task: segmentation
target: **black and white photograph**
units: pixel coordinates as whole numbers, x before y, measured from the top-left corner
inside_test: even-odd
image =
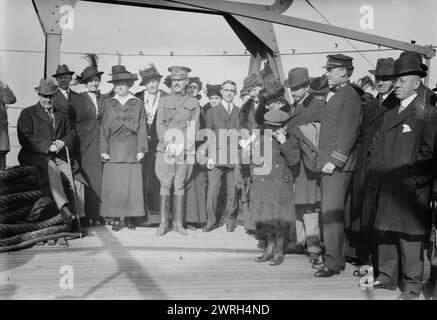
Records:
[[[156,301],[157,319],[241,317],[247,319],[278,317],[283,300],[437,300],[437,0],[0,0],[0,268],[0,300],[127,300]],[[318,314],[308,304],[303,312]]]

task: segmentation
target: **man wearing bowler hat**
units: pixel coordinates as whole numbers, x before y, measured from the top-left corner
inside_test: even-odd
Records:
[[[367,172],[366,164],[368,152],[375,134],[380,127],[385,113],[399,105],[399,100],[396,96],[394,90],[394,80],[395,82],[394,67],[395,61],[391,58],[382,58],[377,61],[376,69],[368,71],[374,75],[376,87],[378,93],[372,103],[363,109],[363,115],[360,129],[361,133],[357,148],[359,149],[357,161],[353,176],[352,199],[352,206],[350,212],[350,229],[348,243],[354,249],[354,253],[350,253],[357,258],[358,264],[367,264],[370,260],[370,253],[374,258],[374,245],[372,244],[373,238],[369,232],[369,218],[376,199],[368,196],[376,194],[368,189],[366,181],[372,178],[372,173]]]
[[[51,76],[55,78],[58,84],[58,89],[54,95],[54,105],[56,109],[68,115],[68,110],[71,100],[72,95],[76,94],[74,91],[70,90],[70,84],[74,71],[70,71],[67,65],[63,64],[57,66],[56,73]]]
[[[429,209],[429,200],[435,163],[437,115],[437,110],[426,103],[417,93],[424,72],[416,59],[406,56],[396,59],[394,66],[395,79],[395,95],[401,101],[397,106],[385,112],[381,125],[375,134],[368,152],[367,165],[367,174],[373,178],[366,181],[368,193],[365,198],[374,200],[371,221],[377,243],[378,260],[377,265],[377,276],[373,287],[395,290],[398,286],[401,291],[400,299],[416,299],[421,294],[424,263],[423,256],[424,241],[428,237],[431,225]]]
[[[69,182],[75,186],[77,199],[75,210],[79,216],[84,216],[84,187],[85,181],[80,171],[78,163],[71,156],[71,168],[68,162],[68,153],[72,155],[73,147],[76,137],[70,121],[67,116],[62,112],[57,110],[54,104],[54,95],[58,88],[52,80],[41,79],[40,84],[35,90],[38,94],[39,102],[33,106],[23,109],[19,117],[17,124],[18,139],[22,148],[19,153],[18,158],[20,165],[36,166],[36,167],[41,190],[48,195],[52,195],[57,206],[60,211],[65,223],[73,227],[77,226],[72,224],[74,217],[71,211],[74,207],[70,203],[64,191],[61,174],[66,176],[70,181],[70,169],[74,176],[74,181]]]
[[[297,240],[297,245],[306,246],[310,264],[318,263],[321,250],[320,245],[320,235],[319,218],[321,194],[320,193],[320,173],[313,172],[305,166],[303,159],[301,159],[300,163],[292,168],[292,172],[294,177],[295,187],[296,226]],[[288,76],[283,85],[290,88],[294,102],[290,112],[291,117],[287,124],[287,131],[291,132],[295,130],[300,126],[320,121],[321,112],[323,111],[324,105],[320,100],[316,99],[308,93],[310,81],[307,68],[301,67],[290,69]]]
[[[430,88],[424,85],[422,81],[421,82],[417,91],[418,96],[424,99],[425,103],[428,104],[434,105],[435,104],[431,103],[437,99],[437,94],[433,92]],[[428,70],[428,69],[427,65],[423,63],[423,57],[421,53],[410,51],[405,51],[401,53],[399,57],[405,57],[407,56],[415,59],[419,62],[421,70],[425,72],[421,75],[422,78],[426,77]]]
[[[192,173],[194,161],[195,137],[199,127],[200,106],[197,99],[186,94],[185,88],[189,81],[188,74],[192,70],[184,66],[173,66],[168,69],[171,74],[172,88],[170,95],[162,98],[159,103],[157,111],[156,128],[159,141],[157,148],[157,154],[155,167],[155,171],[161,185],[160,190],[160,208],[161,222],[157,230],[156,235],[161,236],[168,232],[170,220],[170,208],[171,190],[174,186],[173,209],[172,220],[173,230],[178,232],[184,235],[188,234],[183,225],[183,221],[185,214],[185,191],[186,183]]]
[[[317,164],[322,172],[321,180],[322,196],[321,208],[323,224],[323,236],[326,250],[324,263],[320,270],[315,273],[315,277],[330,277],[339,273],[344,268],[345,262],[344,250],[345,204],[346,193],[355,163],[355,148],[361,116],[361,98],[352,87],[349,80],[354,68],[352,62],[353,58],[342,54],[327,55],[327,61],[326,65],[328,82],[334,94],[329,100],[322,114],[317,160]]]

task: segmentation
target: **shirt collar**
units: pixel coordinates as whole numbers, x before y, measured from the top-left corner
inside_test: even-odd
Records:
[[[415,93],[409,97],[405,99],[400,101],[401,108],[405,108],[416,98],[417,94],[418,93]]]
[[[122,97],[117,94],[114,94],[116,95],[112,98],[118,100],[121,104],[125,104],[126,102],[132,98],[135,98],[135,96],[134,96],[129,92],[127,96]]]

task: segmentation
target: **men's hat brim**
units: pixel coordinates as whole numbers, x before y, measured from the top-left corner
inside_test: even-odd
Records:
[[[51,77],[56,78],[62,75],[72,75],[76,72],[72,71],[68,71],[70,72],[64,72],[51,75],[53,76]]]
[[[309,88],[307,91],[309,94],[327,94],[331,92],[329,89],[329,88],[324,89],[320,90],[317,90]]]
[[[264,120],[264,123],[267,124],[274,126],[278,126],[279,127],[284,125],[285,123],[272,122]]]
[[[289,79],[287,79],[285,80],[283,85],[288,88],[292,89],[303,85],[307,84],[309,85],[311,78],[310,78],[307,80],[295,83],[290,82]]]
[[[45,92],[41,92],[39,89],[39,87],[36,87],[34,88],[37,93],[42,95],[49,96],[47,95],[52,95],[56,93],[58,89],[57,85],[55,90],[54,88],[54,91]]]
[[[413,70],[409,71],[407,70],[400,73],[398,73],[394,75],[394,76],[398,77],[412,75],[416,75],[421,77],[422,78],[426,77],[428,73],[422,70]]]

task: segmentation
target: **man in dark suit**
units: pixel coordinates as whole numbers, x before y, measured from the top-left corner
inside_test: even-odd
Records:
[[[67,115],[72,96],[77,94],[74,91],[70,90],[70,83],[72,79],[73,71],[70,71],[67,65],[63,64],[64,65],[58,65],[56,73],[51,76],[55,78],[58,84],[58,90],[54,94],[54,105],[57,110],[62,112]]]
[[[72,170],[74,177],[74,184],[77,196],[77,201],[75,210],[78,216],[84,216],[84,185],[85,181],[79,171],[79,167],[74,158],[71,158],[72,168],[68,162],[67,151],[71,154],[75,142],[76,136],[69,120],[65,114],[57,110],[54,106],[54,94],[58,89],[52,80],[41,79],[39,87],[35,88],[39,97],[39,103],[22,110],[19,117],[17,124],[18,139],[22,147],[19,153],[18,158],[21,165],[34,166],[37,170],[38,178],[42,191],[48,195],[52,196],[65,222],[71,226],[74,219],[69,201],[64,190],[61,175],[64,174],[70,181],[70,170]]]
[[[323,225],[323,234],[326,252],[325,261],[320,270],[315,273],[315,277],[330,277],[339,273],[344,267],[345,263],[344,248],[345,206],[346,193],[355,163],[355,156],[354,152],[361,118],[361,98],[351,86],[349,79],[353,71],[352,58],[342,54],[335,55],[328,55],[327,63],[324,67],[327,71],[328,84],[335,93],[329,100],[321,116],[321,125],[319,137],[319,146],[317,158],[317,163],[323,174],[321,178],[322,198],[321,206]]]
[[[237,147],[231,144],[232,135],[224,136],[219,132],[228,130],[230,134],[233,129],[236,134],[239,127],[239,109],[233,102],[236,92],[236,84],[232,81],[228,80],[223,83],[221,91],[222,99],[222,103],[206,112],[205,127],[215,132],[215,145],[209,138],[208,143],[208,161],[207,166],[209,170],[208,179],[207,208],[207,223],[203,231],[208,232],[217,227],[216,216],[217,206],[223,179],[226,184],[226,208],[223,214],[223,219],[226,223],[228,232],[234,232],[236,225],[236,217],[238,206],[237,190],[236,189],[234,171],[238,156]],[[231,150],[234,146],[235,150]]]
[[[394,59],[390,58],[382,58],[377,60],[376,70],[369,70],[369,72],[375,76],[375,82],[378,93],[374,101],[363,109],[363,116],[360,130],[361,134],[357,148],[359,149],[356,167],[353,176],[352,199],[352,205],[349,229],[349,245],[355,250],[354,254],[359,264],[369,262],[372,246],[373,237],[369,233],[369,227],[372,228],[369,224],[369,211],[363,209],[368,208],[364,203],[365,196],[368,192],[365,181],[367,173],[366,162],[369,148],[371,147],[373,137],[380,127],[385,113],[395,107],[399,105],[399,101],[396,97],[394,90]],[[370,204],[374,203],[377,199],[369,199]],[[375,254],[373,251],[373,259]]]
[[[395,61],[395,94],[400,101],[400,105],[386,112],[379,129],[374,136],[367,161],[368,176],[366,181],[369,192],[366,196],[366,204],[372,205],[373,223],[377,241],[378,259],[378,275],[374,284],[375,288],[395,289],[399,287],[401,291],[400,299],[416,299],[421,294],[424,263],[423,256],[424,242],[429,235],[430,226],[429,201],[433,177],[432,162],[435,152],[435,138],[437,123],[436,109],[428,104],[418,95],[417,91],[421,83],[420,78],[424,73],[416,59],[409,57],[402,57]]]
[[[292,171],[294,179],[295,190],[294,195],[295,199],[297,244],[302,247],[306,246],[310,264],[319,263],[319,256],[321,252],[319,219],[321,195],[320,192],[320,173],[316,173],[307,168],[302,158],[299,164],[293,167]],[[294,103],[289,113],[291,117],[287,124],[287,132],[291,132],[295,130],[299,130],[299,126],[320,122],[320,117],[324,107],[324,103],[310,95],[308,92],[310,81],[307,68],[299,67],[290,70],[287,78],[284,83],[285,86],[290,88]]]

